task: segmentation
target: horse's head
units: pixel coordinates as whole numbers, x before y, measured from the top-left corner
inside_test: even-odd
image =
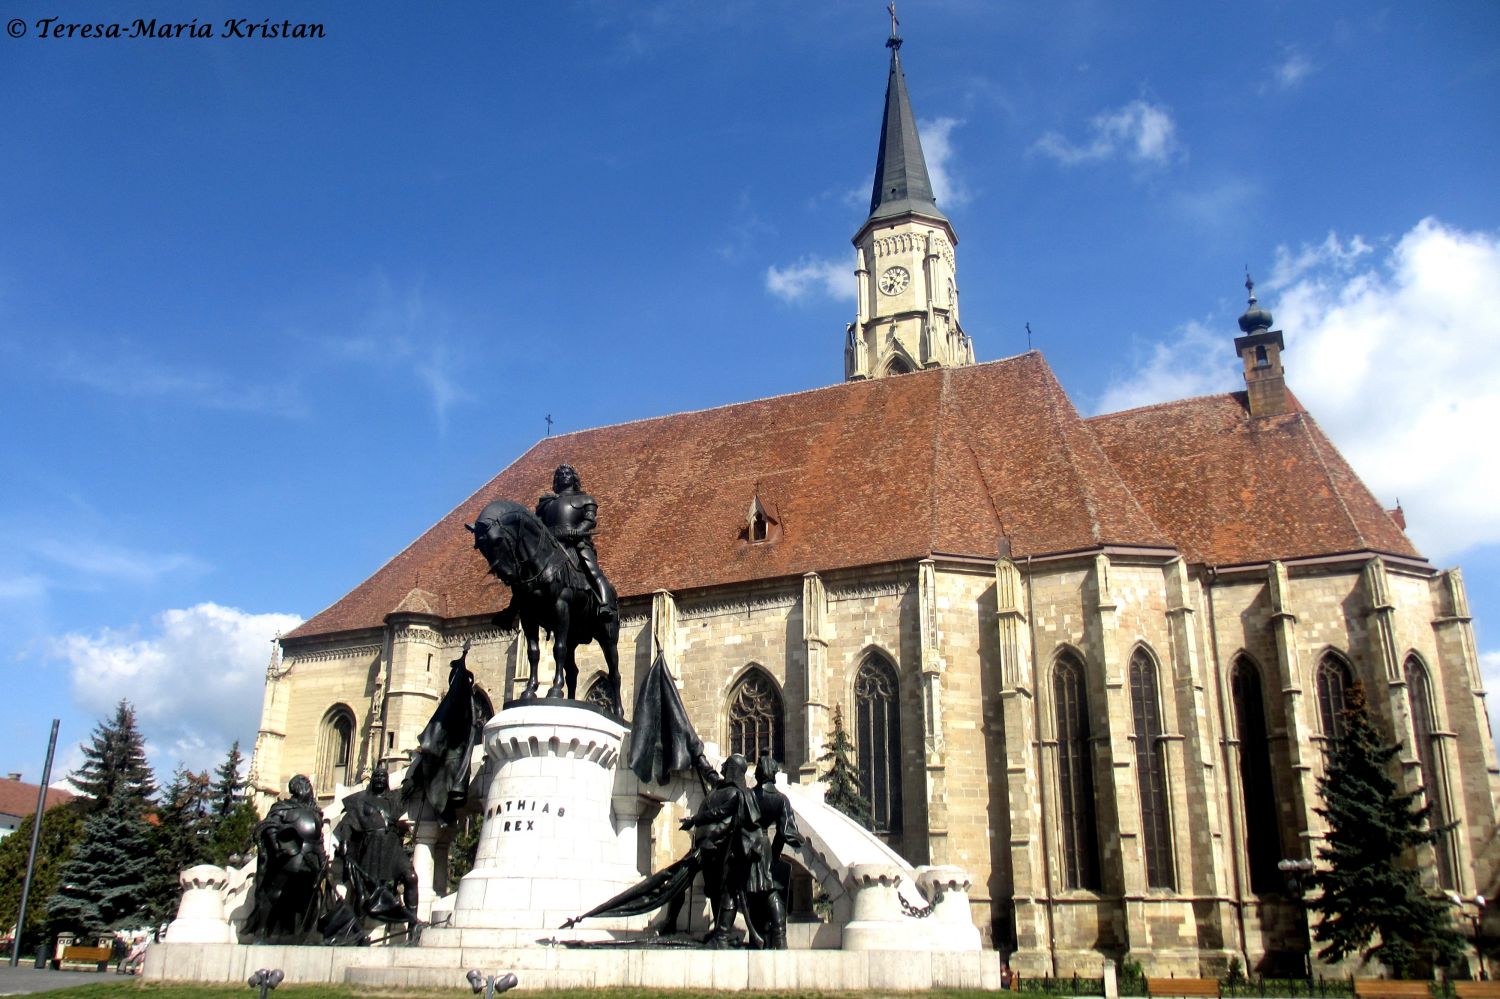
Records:
[[[506,500],[498,500],[489,504],[483,509],[473,525],[465,525],[474,535],[474,546],[482,555],[492,573],[508,585],[519,576],[520,558],[517,548],[515,532],[511,524],[516,510],[526,512],[519,504]]]

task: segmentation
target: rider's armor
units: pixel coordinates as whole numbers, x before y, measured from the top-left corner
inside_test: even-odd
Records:
[[[575,566],[584,573],[598,600],[601,614],[607,613],[609,598],[604,575],[599,567],[592,537],[596,526],[597,502],[591,495],[572,488],[567,488],[559,493],[545,493],[540,499],[536,508],[537,515],[567,551]]]

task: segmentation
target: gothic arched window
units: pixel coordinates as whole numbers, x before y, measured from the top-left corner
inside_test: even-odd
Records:
[[[1448,822],[1446,805],[1437,758],[1437,747],[1434,740],[1436,726],[1431,697],[1431,689],[1427,670],[1416,656],[1408,656],[1404,670],[1416,746],[1426,804],[1429,808],[1428,827],[1439,832],[1435,846],[1438,885],[1443,888],[1454,888],[1453,830],[1442,829]]]
[[[331,708],[325,715],[320,728],[318,766],[315,778],[315,789],[319,794],[328,795],[334,793],[336,785],[352,783],[356,776],[352,771],[354,738],[356,723],[352,710],[347,705],[339,704]]]
[[[1083,664],[1072,654],[1064,654],[1055,665],[1053,678],[1058,754],[1058,781],[1062,842],[1064,887],[1071,889],[1096,889],[1100,887],[1098,841],[1090,729]]]
[[[897,676],[894,667],[880,655],[870,655],[860,666],[854,682],[857,759],[862,787],[872,807],[874,829],[878,832],[900,832],[902,823],[900,728]]]
[[[1245,846],[1251,890],[1259,894],[1280,892],[1283,886],[1278,866],[1281,851],[1270,747],[1261,681],[1257,668],[1248,658],[1241,656],[1232,665],[1231,687],[1239,745],[1239,763],[1245,823]]]
[[[1353,682],[1352,673],[1346,661],[1336,653],[1330,651],[1325,654],[1319,664],[1316,673],[1316,684],[1322,734],[1331,739],[1341,738],[1345,732],[1344,713],[1347,706],[1348,691]]]
[[[1144,649],[1137,649],[1130,662],[1130,683],[1134,725],[1136,766],[1148,887],[1170,889],[1176,887],[1167,790],[1166,760],[1155,661]]]
[[[783,731],[783,701],[774,679],[759,667],[751,667],[730,692],[728,708],[730,753],[739,753],[753,763],[762,752],[768,752],[778,761],[785,762]]]
[[[586,691],[584,700],[588,703],[600,708],[608,713],[613,713],[613,707],[610,701],[609,679],[603,675],[595,678]]]

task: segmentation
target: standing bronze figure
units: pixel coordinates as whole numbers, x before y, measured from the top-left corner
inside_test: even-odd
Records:
[[[315,927],[318,914],[318,887],[327,867],[327,859],[323,843],[322,815],[308,777],[298,774],[288,783],[289,798],[276,801],[255,831],[258,859],[253,892],[253,906],[243,930],[246,937],[254,936],[264,942],[298,942]]]
[[[472,643],[466,639],[460,657],[451,662],[447,692],[418,739],[418,748],[409,765],[400,791],[401,803],[405,809],[415,801],[424,801],[442,826],[452,825],[456,813],[467,801],[471,761],[475,748],[482,743],[484,723],[488,720],[475,690],[473,676],[465,663]]]
[[[747,882],[748,920],[756,926],[768,949],[786,949],[786,895],[790,880],[790,865],[780,857],[787,845],[798,851],[805,845],[789,801],[776,787],[775,778],[781,767],[769,753],[762,753],[756,764],[756,786],[753,792],[759,814],[758,822],[769,843],[762,865]]]
[[[537,505],[556,529],[523,506],[508,500],[497,500],[484,507],[474,525],[465,525],[474,535],[474,544],[496,576],[512,590],[512,601],[495,619],[502,629],[519,625],[526,639],[531,678],[522,697],[537,697],[540,657],[539,630],[545,628],[553,637],[554,679],[546,694],[548,698],[576,697],[577,669],[574,657],[576,647],[597,641],[607,665],[610,704],[615,715],[621,715],[620,682],[617,647],[619,631],[617,596],[599,568],[592,543],[596,509],[595,501],[580,490],[576,473],[566,464],[558,469],[553,482],[559,491]]]
[[[418,927],[418,879],[404,847],[399,819],[402,807],[397,796],[390,791],[388,773],[384,767],[376,767],[365,790],[350,795],[344,799],[345,813],[334,833],[339,842],[338,853],[344,862],[345,880],[352,906],[360,915],[388,923],[406,922],[409,928]],[[398,899],[392,885],[399,885],[403,894]]]

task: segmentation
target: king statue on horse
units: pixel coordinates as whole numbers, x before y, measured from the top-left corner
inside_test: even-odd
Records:
[[[468,529],[474,534],[474,546],[484,557],[492,573],[512,590],[512,601],[495,619],[501,628],[520,627],[526,639],[531,675],[522,698],[536,697],[539,684],[540,629],[546,628],[553,640],[554,679],[545,696],[576,698],[577,670],[573,655],[578,646],[597,641],[608,670],[607,694],[614,714],[622,715],[617,647],[619,628],[617,595],[599,566],[593,542],[597,519],[597,501],[582,489],[578,473],[569,465],[563,464],[554,472],[554,492],[542,495],[534,514],[521,504],[501,499],[488,504]]]

